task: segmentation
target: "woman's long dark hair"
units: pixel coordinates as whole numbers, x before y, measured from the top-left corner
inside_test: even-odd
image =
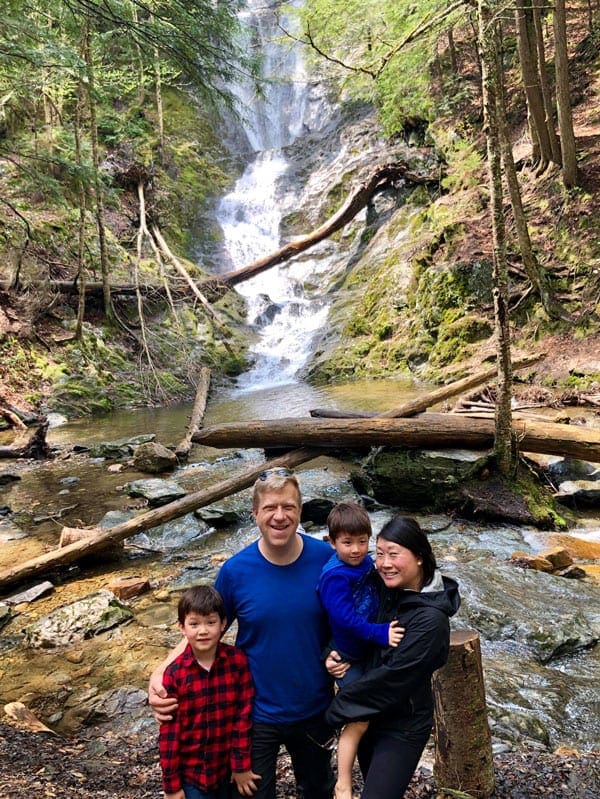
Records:
[[[422,565],[424,581],[422,585],[428,585],[432,581],[437,565],[430,543],[425,533],[415,519],[399,515],[394,517],[384,525],[376,538],[395,543],[409,550],[422,561]]]

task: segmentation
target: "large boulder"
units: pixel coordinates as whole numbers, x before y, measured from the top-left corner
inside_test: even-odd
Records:
[[[133,457],[133,465],[138,471],[157,474],[175,469],[178,464],[178,459],[174,452],[158,442],[153,441],[142,444],[135,449]]]
[[[397,448],[378,448],[371,453],[363,463],[362,472],[354,472],[351,477],[354,486],[359,493],[372,496],[379,502],[404,509],[435,512],[444,511],[463,503],[461,486],[476,476],[486,467],[489,457],[489,452],[479,453],[468,450],[428,450]]]
[[[118,601],[114,594],[106,590],[100,590],[82,599],[59,608],[25,628],[24,632],[26,645],[35,648],[52,648],[73,643],[96,635],[131,619],[133,615],[132,611]]]

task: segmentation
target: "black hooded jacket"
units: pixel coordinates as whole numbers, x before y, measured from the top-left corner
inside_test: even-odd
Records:
[[[326,713],[327,722],[338,728],[351,721],[370,720],[372,731],[395,736],[414,733],[429,735],[433,716],[433,701],[431,689],[431,675],[446,662],[449,650],[449,618],[457,612],[460,602],[457,582],[436,572],[433,582],[420,592],[382,587],[377,622],[388,622],[397,619],[406,630],[404,638],[397,647],[390,647],[374,652],[368,669],[362,677],[339,690]]]

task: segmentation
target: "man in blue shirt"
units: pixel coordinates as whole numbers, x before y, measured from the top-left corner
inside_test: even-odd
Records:
[[[246,652],[255,684],[255,701],[252,736],[252,770],[256,774],[254,799],[275,799],[276,763],[280,746],[284,745],[291,757],[299,793],[305,799],[331,799],[334,781],[331,765],[332,730],[324,721],[324,713],[332,698],[332,681],[322,665],[321,654],[329,636],[327,620],[316,592],[318,577],[332,550],[328,545],[298,532],[301,510],[301,496],[297,478],[288,469],[274,469],[262,473],[254,485],[253,512],[261,535],[259,539],[232,557],[222,567],[214,587],[223,595],[229,624],[237,619],[238,629],[236,644]],[[160,720],[174,710],[173,702],[166,697],[160,683],[166,662],[153,673],[150,684],[150,702]],[[178,646],[167,662],[179,652]]]

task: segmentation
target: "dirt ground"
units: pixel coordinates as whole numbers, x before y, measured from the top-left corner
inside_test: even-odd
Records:
[[[0,798],[5,799],[24,799],[28,797],[68,797],[72,799],[156,799],[161,796],[160,773],[158,761],[156,730],[152,725],[139,734],[119,735],[102,728],[89,728],[75,739],[66,739],[44,732],[28,732],[2,720],[0,724]],[[537,750],[507,752],[495,758],[496,782],[495,799],[595,799],[600,795],[600,752],[585,755],[572,751],[553,754]],[[405,799],[432,799],[444,796],[436,791],[430,771],[424,768],[416,773]],[[277,799],[295,799],[297,795],[288,757],[281,755]]]

